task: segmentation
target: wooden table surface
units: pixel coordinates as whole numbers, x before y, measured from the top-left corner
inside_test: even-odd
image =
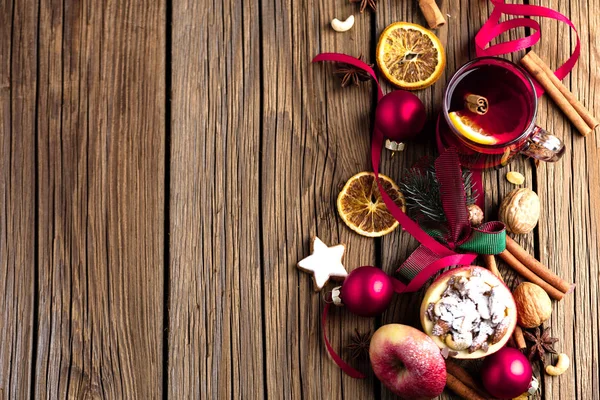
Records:
[[[417,244],[400,229],[378,240],[355,235],[338,217],[334,203],[340,187],[352,174],[369,169],[369,139],[374,107],[374,85],[342,89],[330,65],[310,65],[311,57],[326,51],[345,52],[374,62],[376,41],[383,28],[395,20],[426,24],[414,0],[379,0],[377,13],[363,12],[346,0],[312,0],[120,1],[0,0],[0,398],[221,399],[362,399],[394,397],[370,374],[365,381],[346,378],[325,354],[319,320],[323,306],[322,296],[313,291],[311,277],[296,270],[296,262],[310,253],[310,238],[316,234],[328,244],[344,243],[347,247],[345,266],[350,270],[362,265],[378,265],[391,274]],[[485,173],[485,195],[490,216],[512,186],[503,179],[508,170],[520,171],[542,200],[542,218],[535,232],[517,239],[559,275],[578,284],[574,293],[555,305],[549,326],[560,341],[557,347],[572,357],[573,365],[562,377],[542,379],[543,397],[548,399],[599,398],[599,323],[600,135],[581,137],[547,98],[541,99],[538,122],[565,140],[568,150],[560,163],[535,167],[533,161],[521,158],[502,171]],[[393,158],[384,157],[383,172],[397,179],[405,166],[434,151],[431,136],[447,79],[461,65],[474,56],[473,37],[492,10],[485,0],[443,0],[442,9],[449,22],[436,32],[446,47],[448,64],[440,82],[416,93],[426,105],[429,121],[421,140]],[[600,115],[600,5],[597,0],[530,0],[566,13],[579,29],[583,52],[573,73],[564,81],[583,103]],[[381,318],[361,319],[341,310],[333,313],[328,333],[335,349],[341,350],[355,328],[364,331],[392,321],[418,326],[417,309],[423,293],[398,296]],[[568,56],[575,39],[564,25],[542,20],[542,39],[535,51],[554,68]],[[354,29],[338,35],[329,26],[330,19],[356,14]],[[514,284],[516,276],[502,266],[506,278]]]

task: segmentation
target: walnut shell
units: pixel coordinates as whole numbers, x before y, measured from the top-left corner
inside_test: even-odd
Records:
[[[540,202],[536,193],[527,188],[519,188],[508,193],[501,203],[499,213],[499,220],[505,224],[508,231],[517,234],[525,234],[531,232],[537,224],[540,214]]]
[[[520,326],[526,328],[531,328],[538,327],[551,317],[552,307],[551,301],[547,293],[539,286],[533,283],[527,282],[523,282],[514,290],[513,295],[517,308],[517,321]]]

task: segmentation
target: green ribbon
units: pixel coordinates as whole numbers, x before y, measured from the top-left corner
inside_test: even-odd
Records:
[[[501,222],[493,221],[481,225],[481,227],[472,229],[468,238],[455,246],[455,249],[466,252],[470,252],[478,254],[495,255],[503,252],[506,248],[506,231],[504,226]],[[426,232],[437,240],[447,245],[449,244],[446,239],[447,234],[444,230],[438,229],[425,229]]]

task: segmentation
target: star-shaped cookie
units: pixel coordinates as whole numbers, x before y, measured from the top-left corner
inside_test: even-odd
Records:
[[[341,262],[345,249],[344,245],[338,245],[330,247],[326,246],[318,237],[314,237],[312,247],[312,254],[297,263],[298,268],[306,272],[312,273],[316,291],[320,291],[331,277],[345,278],[348,274]]]

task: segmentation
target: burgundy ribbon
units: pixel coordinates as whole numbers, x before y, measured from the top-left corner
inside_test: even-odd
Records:
[[[462,176],[462,171],[456,151],[452,148],[445,151],[435,162],[436,176],[440,185],[440,195],[444,211],[449,228],[446,241],[449,247],[453,249],[463,241],[470,236],[472,229],[469,221],[469,217],[466,204],[466,198]]]
[[[362,373],[346,363],[335,351],[330,344],[328,340],[326,331],[327,327],[327,317],[329,309],[331,305],[330,303],[326,303],[322,315],[321,322],[323,334],[325,345],[329,355],[332,359],[342,370],[345,373],[349,376],[356,379],[361,379],[365,378],[365,374]]]
[[[538,22],[529,18],[515,18],[500,22],[502,15],[522,17],[539,17],[557,20],[568,25],[576,35],[576,45],[571,55],[564,64],[555,71],[555,75],[561,80],[571,72],[580,56],[580,40],[575,26],[565,15],[546,7],[534,5],[512,4],[506,4],[504,0],[490,0],[495,7],[490,16],[476,35],[475,40],[476,53],[478,57],[485,56],[497,56],[522,50],[532,47],[541,39],[541,29]],[[528,36],[492,45],[491,42],[505,32],[518,28],[530,28],[533,32]],[[538,97],[544,94],[543,88],[534,80]]]

